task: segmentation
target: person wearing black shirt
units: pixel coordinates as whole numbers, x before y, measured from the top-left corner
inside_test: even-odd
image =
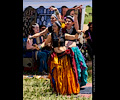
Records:
[[[31,41],[29,40],[31,39],[39,37],[42,35],[44,35],[50,32],[51,34],[52,30],[52,25],[48,27],[41,32],[35,34],[28,38],[27,42]],[[51,17],[51,24],[53,24],[56,20],[57,22],[57,16],[54,14],[52,14]]]
[[[87,41],[86,45],[88,49],[88,55],[89,53],[91,60],[92,58],[92,39],[93,31],[93,27],[91,26],[93,26],[92,22],[88,22],[90,23],[88,25],[89,29],[85,31],[84,35],[84,39]]]
[[[53,23],[52,29],[53,27],[53,32],[49,34],[45,42],[43,42],[39,48],[40,50],[44,47],[49,43],[51,42],[51,43],[53,47],[53,51],[50,56],[48,63],[49,69],[49,77],[51,85],[51,86],[54,90],[56,93],[63,94],[63,95],[66,94],[78,94],[80,91],[80,86],[78,82],[77,75],[77,71],[72,69],[76,68],[76,64],[74,59],[74,63],[72,63],[71,58],[75,58],[73,56],[72,54],[74,54],[71,49],[69,49],[65,46],[65,42],[66,38],[68,40],[73,40],[77,39],[80,33],[81,32],[77,33],[79,32],[74,33],[74,35],[71,35],[65,32],[62,32],[61,25],[62,24],[58,21],[55,21],[55,23]],[[71,55],[72,55],[72,56],[68,56]],[[72,65],[74,64],[75,66]]]

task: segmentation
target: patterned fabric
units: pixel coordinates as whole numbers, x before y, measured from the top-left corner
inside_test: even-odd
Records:
[[[78,75],[78,79],[80,83],[80,86],[82,86],[86,85],[87,81],[88,74],[87,71],[88,68],[87,67],[84,59],[81,52],[78,47],[72,47],[72,51],[74,52],[74,56],[76,64]]]
[[[35,23],[36,23],[36,18],[37,16],[36,9],[32,8],[34,7],[29,6],[24,10],[23,15],[23,37],[25,38],[29,37],[28,36],[31,32],[31,25]]]
[[[72,68],[70,60],[70,57],[66,54],[61,58],[59,59],[57,54],[53,52],[54,57],[50,59],[49,70],[50,72],[49,77],[51,82],[51,86],[53,87],[55,92],[61,94],[73,94],[71,93],[76,94],[78,94],[80,92],[80,88],[79,83],[76,83],[75,79],[75,75]]]
[[[44,6],[40,6],[40,7],[36,9],[37,14],[36,21],[39,25],[44,25],[48,27],[51,26],[51,20],[50,22],[51,16],[54,12],[55,11],[50,11],[49,8],[45,8]],[[57,8],[59,11],[61,14],[61,8]]]

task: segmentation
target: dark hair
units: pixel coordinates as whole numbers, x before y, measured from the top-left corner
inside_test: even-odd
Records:
[[[51,6],[51,7],[55,8],[55,6]]]
[[[74,8],[78,6],[76,4],[73,8]]]
[[[40,25],[39,28],[46,27],[45,25]]]
[[[67,6],[63,6],[60,8],[69,8]]]
[[[93,22],[89,22],[88,27],[90,27],[90,26],[92,23]]]
[[[62,6],[61,9],[61,15],[63,15],[62,10],[64,8],[69,8],[66,6]]]
[[[75,11],[75,9],[68,9],[66,13],[65,17],[69,15],[70,15],[71,11]]]

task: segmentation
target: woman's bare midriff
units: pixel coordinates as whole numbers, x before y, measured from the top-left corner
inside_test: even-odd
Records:
[[[76,47],[76,42],[72,41],[65,41],[65,46],[68,47]]]
[[[67,47],[63,46],[61,47],[55,47],[54,50],[56,53],[61,53],[65,51],[66,49],[67,51]]]
[[[64,43],[67,45],[57,48],[59,47],[55,47],[54,50],[56,53],[61,53],[68,49],[68,47],[76,47],[76,42],[70,41],[69,42],[67,41]]]

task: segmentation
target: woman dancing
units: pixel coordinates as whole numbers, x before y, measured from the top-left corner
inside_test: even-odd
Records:
[[[66,45],[67,47],[71,47],[72,51],[74,52],[74,56],[76,64],[78,74],[78,78],[80,86],[82,86],[86,85],[87,81],[87,77],[88,75],[87,71],[87,67],[84,59],[81,52],[77,46],[76,45],[76,39],[72,40],[68,40],[66,41]],[[74,23],[74,18],[76,20],[77,14],[76,12],[78,11],[75,11],[75,15],[73,19],[73,17],[69,15],[67,16],[65,20],[66,26],[66,28],[65,33],[69,33],[71,35],[75,35],[76,33],[76,29],[78,29],[78,27],[75,27],[76,25],[75,21]]]
[[[78,94],[80,92],[80,88],[77,77],[77,69],[73,69],[77,66],[73,66],[76,64],[73,64],[74,61],[75,60],[70,58],[74,58],[72,54],[73,54],[72,50],[71,49],[67,49],[67,47],[65,45],[65,39],[73,40],[78,38],[79,33],[75,32],[77,33],[75,35],[71,35],[66,33],[63,33],[61,29],[61,25],[60,22],[56,21],[55,20],[55,24],[54,22],[52,28],[53,28],[53,32],[49,34],[45,42],[43,42],[39,48],[41,49],[46,46],[50,41],[53,47],[53,53],[51,53],[51,54],[48,65],[49,67],[49,77],[51,82],[51,86],[53,87],[55,92],[61,94]],[[71,60],[73,60],[73,61],[72,63]]]

